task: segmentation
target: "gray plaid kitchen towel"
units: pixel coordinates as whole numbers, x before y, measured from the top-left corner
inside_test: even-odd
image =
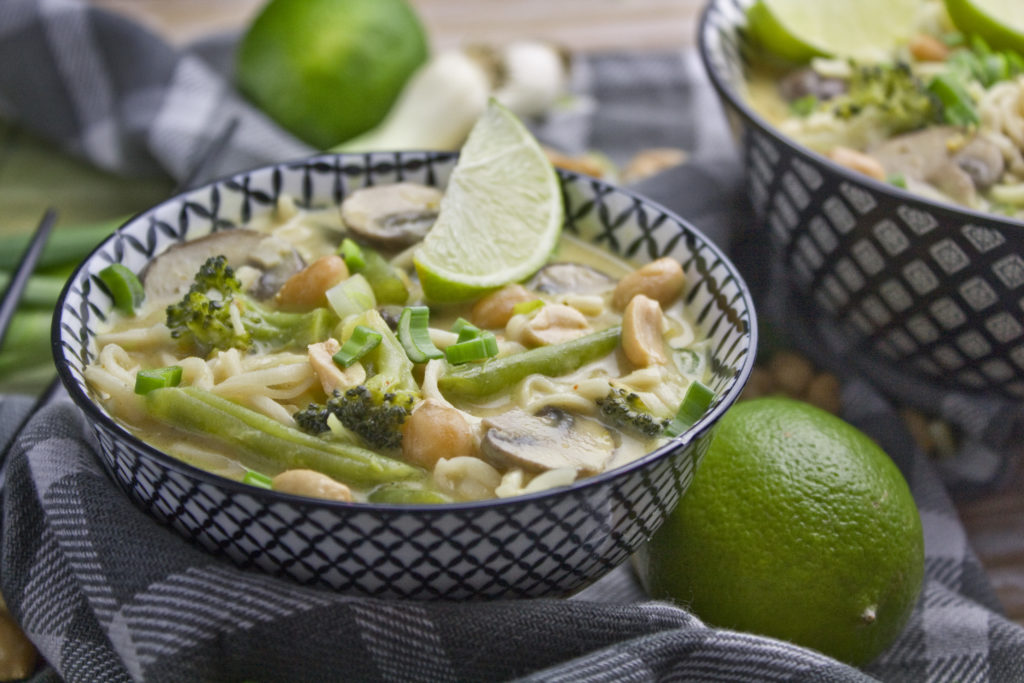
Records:
[[[810,651],[769,639],[707,627],[679,606],[645,600],[628,567],[620,568],[570,600],[532,600],[473,603],[409,603],[347,597],[236,568],[183,540],[131,505],[104,474],[83,417],[62,393],[12,435],[31,402],[23,397],[0,398],[0,442],[12,441],[4,486],[0,566],[0,592],[48,661],[38,680],[96,681],[491,680],[518,678],[549,681],[605,680],[810,681],[1024,681],[1024,629],[1004,618],[968,542],[934,463],[919,452],[899,420],[891,397],[848,372],[842,394],[845,417],[869,433],[891,454],[909,481],[922,516],[926,538],[926,585],[910,623],[896,644],[862,672]],[[124,173],[166,173],[180,179],[230,118],[241,124],[213,175],[309,152],[241,100],[222,76],[226,45],[208,44],[202,52],[176,51],[134,24],[69,0],[4,0],[0,5],[0,115],[17,121],[101,167]],[[595,54],[578,59],[574,74],[582,105],[537,124],[538,136],[571,152],[598,148],[620,163],[641,147],[673,145],[690,150],[693,161],[636,186],[689,218],[722,245],[741,243],[748,221],[740,174],[718,107],[693,54]],[[1017,408],[998,404],[976,414],[968,434],[1000,462],[1009,460],[1008,431],[993,429]],[[772,291],[770,274],[761,273],[754,258],[748,274],[759,290]],[[785,323],[784,296],[767,301],[767,312]],[[973,479],[994,482],[992,467]]]

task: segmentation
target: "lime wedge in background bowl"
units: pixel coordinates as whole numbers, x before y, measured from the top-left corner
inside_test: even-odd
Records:
[[[921,4],[919,0],[861,0],[853,2],[838,2],[818,0],[759,0],[747,10],[748,24],[752,37],[763,49],[787,61],[804,62],[814,57],[847,57],[875,61],[883,58],[897,45],[906,41],[914,31],[915,19]]]
[[[543,265],[557,244],[564,218],[561,190],[554,168],[533,136],[511,112],[492,99],[485,113],[474,126],[462,150],[441,203],[438,218],[414,256],[415,266],[427,300],[440,303],[469,300],[487,291],[526,278]]]
[[[1024,3],[1019,0],[945,0],[946,9],[952,21],[961,32],[968,35],[975,35],[983,39],[991,48],[999,50],[1013,50],[1024,54]]]

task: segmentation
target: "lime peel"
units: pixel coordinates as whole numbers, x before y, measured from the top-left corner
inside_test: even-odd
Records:
[[[963,33],[980,37],[992,48],[998,50],[1013,50],[1024,54],[1024,5],[1018,0],[945,0],[946,11],[957,28]]]
[[[470,133],[449,180],[436,222],[414,254],[414,264],[427,300],[438,303],[466,301],[507,284],[525,279],[544,264],[558,243],[564,218],[564,209],[557,174],[539,144],[521,122],[506,108],[493,100]]]
[[[805,62],[817,56],[849,58],[867,61],[880,61],[887,58],[895,47],[906,42],[915,31],[915,24],[920,4],[920,0],[859,0],[855,2],[831,2],[819,0],[758,0],[747,12],[749,30],[753,39],[771,54],[788,61]]]

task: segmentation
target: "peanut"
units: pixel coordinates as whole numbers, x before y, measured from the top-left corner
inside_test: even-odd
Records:
[[[344,261],[340,256],[332,254],[318,259],[308,266],[290,277],[279,290],[275,298],[280,309],[288,311],[306,311],[327,305],[326,291],[349,276],[349,271]]]

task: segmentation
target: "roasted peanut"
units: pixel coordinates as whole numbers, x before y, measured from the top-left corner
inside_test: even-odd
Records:
[[[663,316],[659,302],[642,294],[636,294],[627,306],[623,316],[621,337],[623,350],[627,358],[637,367],[647,367],[651,365],[668,363],[662,334]]]
[[[341,349],[341,344],[336,339],[330,338],[322,342],[307,346],[307,353],[310,364],[318,378],[325,393],[330,397],[336,389],[343,392],[363,382],[366,377],[366,371],[362,364],[358,362],[344,369],[333,361],[333,356]]]
[[[814,368],[810,361],[800,354],[790,351],[783,350],[775,353],[771,358],[768,364],[768,369],[776,386],[780,391],[788,396],[796,398],[802,396],[815,373]]]
[[[876,159],[869,155],[847,147],[839,146],[832,148],[826,155],[835,162],[840,165],[878,180],[884,181],[887,175],[883,165]]]
[[[532,319],[525,326],[522,333],[522,342],[528,346],[538,346],[561,343],[574,339],[587,333],[591,329],[585,316],[574,308],[560,304],[549,304],[542,307]]]
[[[681,292],[686,279],[681,266],[674,258],[663,257],[645,265],[623,277],[618,283],[613,293],[612,302],[615,309],[624,309],[636,295],[641,294],[658,302],[663,306],[668,306]]]
[[[290,277],[277,293],[275,299],[280,309],[288,311],[304,311],[327,305],[326,291],[349,276],[349,271],[344,261],[340,256],[332,254],[318,259],[308,266]]]
[[[916,59],[921,61],[942,62],[946,60],[949,55],[949,48],[941,41],[933,36],[926,34],[918,34],[910,38],[908,45],[908,49],[911,55]]]
[[[272,479],[272,490],[298,495],[331,500],[352,502],[352,495],[349,487],[322,473],[306,469],[293,469],[280,473]]]
[[[503,328],[513,316],[513,309],[516,304],[532,300],[537,298],[521,285],[517,284],[512,284],[485,296],[476,302],[471,311],[470,316],[471,322],[479,327],[486,329],[494,329]]]
[[[827,372],[822,372],[815,375],[809,382],[806,388],[804,398],[807,402],[834,414],[839,414],[841,406],[840,395],[840,383],[836,376]]]
[[[403,460],[431,470],[440,458],[450,459],[462,456],[474,456],[477,452],[477,444],[470,426],[459,411],[437,400],[428,398],[419,404],[403,424],[402,451]]]
[[[0,600],[0,680],[6,681],[23,679],[29,677],[35,670],[38,658],[38,653],[34,645],[26,636],[7,609],[5,605]]]

